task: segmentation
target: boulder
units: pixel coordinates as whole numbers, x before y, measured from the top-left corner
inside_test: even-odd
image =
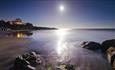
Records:
[[[103,42],[102,43],[102,50],[105,54],[109,63],[110,63],[113,69],[114,70],[115,70],[115,39],[110,39],[112,40],[107,40]]]
[[[101,45],[99,43],[91,41],[87,42],[89,41],[84,42],[82,43],[82,47],[88,49],[89,50],[96,51],[101,50]]]
[[[111,47],[115,47],[115,39],[110,39],[112,40],[107,40],[103,42],[102,43],[102,51],[104,52],[108,51],[106,50],[109,49]]]
[[[35,70],[37,65],[40,65],[42,61],[40,58],[40,54],[39,56],[36,52],[29,52],[31,53],[27,53],[19,56],[15,59],[14,64],[14,66],[9,70]]]

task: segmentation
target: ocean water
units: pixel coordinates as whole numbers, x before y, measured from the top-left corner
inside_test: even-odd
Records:
[[[100,70],[110,70],[109,64],[106,61],[101,55],[102,54],[98,54],[86,49],[81,48],[80,45],[83,41],[93,41],[97,42],[101,44],[103,41],[111,39],[115,39],[115,31],[113,30],[50,30],[52,31],[48,30],[45,31],[41,30],[43,31],[38,31],[32,34],[34,35],[31,36],[31,40],[34,41],[33,44],[29,45],[28,49],[35,50],[40,52],[44,55],[48,57],[49,59],[48,61],[54,65],[56,65],[58,62],[69,63],[73,64],[79,67],[76,67],[77,70],[97,70],[98,67],[99,69]]]
[[[107,60],[103,58],[101,54],[93,52],[93,51],[88,50],[81,47],[80,48],[80,44],[84,41],[93,41],[98,42],[101,44],[103,41],[111,39],[115,39],[115,31],[113,30],[76,30],[78,29],[72,30],[67,30],[62,29],[58,30],[42,30],[34,31],[29,33],[19,32],[7,34],[6,35],[4,34],[0,36],[1,37],[1,41],[9,41],[5,44],[9,44],[4,46],[6,47],[5,48],[1,48],[0,51],[0,56],[2,56],[4,57],[0,57],[0,61],[2,61],[0,64],[0,69],[6,69],[10,67],[9,65],[11,64],[12,66],[13,62],[17,56],[30,51],[35,51],[39,53],[40,53],[41,57],[42,55],[45,61],[46,60],[55,67],[59,62],[63,63],[67,63],[75,65],[76,69],[77,70],[97,70],[98,67],[98,70],[111,70],[111,66],[110,65],[107,61]],[[4,42],[3,43],[1,42],[0,44],[3,44]],[[5,51],[7,52],[2,52]],[[15,40],[15,44],[14,42]],[[8,45],[10,44],[10,46]],[[5,56],[3,56],[4,54]],[[9,61],[6,61],[7,60]]]

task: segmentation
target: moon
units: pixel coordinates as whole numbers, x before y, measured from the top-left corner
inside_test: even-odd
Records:
[[[60,5],[59,9],[62,13],[64,11],[65,7],[62,5]]]

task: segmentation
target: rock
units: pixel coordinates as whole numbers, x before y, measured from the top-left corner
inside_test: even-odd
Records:
[[[75,69],[74,65],[68,64],[67,64],[65,68],[68,70],[75,70]]]
[[[34,67],[33,67],[29,64],[31,63],[26,60],[21,56],[20,56],[15,59],[14,68],[13,66],[14,70],[34,70],[36,68]]]
[[[102,43],[102,51],[105,52],[106,52],[108,48],[113,47],[115,47],[115,39],[110,39],[112,40],[107,40],[103,42]]]
[[[115,39],[111,39],[113,40],[107,40],[102,43],[102,50],[106,55],[108,61],[111,65],[114,70],[115,70]]]
[[[101,45],[99,43],[91,41],[88,42],[87,40],[86,42],[84,42],[81,44],[83,48],[85,48],[89,50],[96,51],[102,50],[101,49]]]
[[[35,70],[36,68],[35,69],[36,66],[41,64],[42,60],[40,59],[40,55],[39,55],[34,52],[29,52],[31,53],[22,54],[24,55],[19,56],[15,59],[13,68],[10,69],[15,70]]]
[[[111,65],[114,70],[115,70],[115,53],[113,56],[112,54],[111,61]]]

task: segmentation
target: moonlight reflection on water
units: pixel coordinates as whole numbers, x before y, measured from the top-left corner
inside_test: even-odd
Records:
[[[66,32],[65,30],[57,30],[56,32],[58,37],[57,46],[56,50],[57,48],[57,54],[60,55],[61,55],[64,50],[66,47],[66,46],[67,45],[63,44]]]
[[[63,29],[59,29],[61,30],[57,30],[56,33],[58,38],[57,43],[56,51],[58,56],[60,57],[58,58],[60,59],[56,60],[61,62],[65,60],[66,58],[68,60],[69,59],[68,54],[69,56],[69,47],[68,47],[66,42],[65,41],[67,33],[67,30]],[[63,55],[63,56],[62,57],[62,55]]]
[[[65,63],[69,63],[74,65],[77,66],[76,69],[81,70],[96,70],[98,66],[99,70],[109,70],[107,69],[111,70],[111,68],[110,68],[108,63],[106,61],[101,55],[102,54],[98,54],[89,50],[79,47],[80,46],[79,41],[80,40],[77,40],[74,42],[67,39],[71,39],[67,37],[71,36],[70,35],[70,31],[69,33],[68,30],[63,29],[57,30],[55,32],[57,38],[56,49],[55,47],[57,55],[57,57],[59,57],[54,60],[58,63],[59,62]],[[83,33],[85,32],[76,31],[76,35],[73,35],[78,37],[83,35],[85,34],[81,34],[79,33]],[[77,39],[76,37],[75,39]]]

